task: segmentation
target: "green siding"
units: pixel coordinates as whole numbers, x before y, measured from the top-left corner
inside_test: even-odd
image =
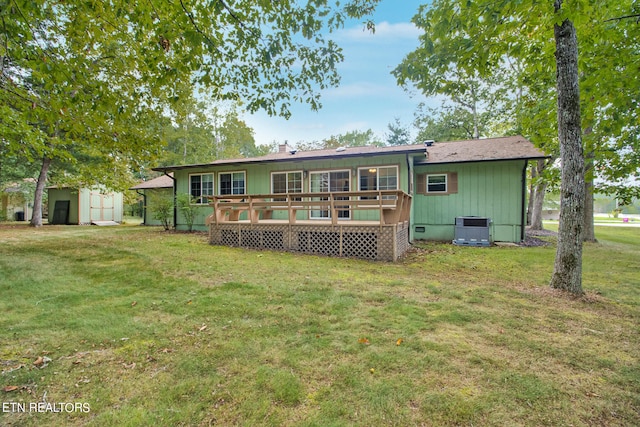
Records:
[[[79,224],[79,217],[78,215],[79,211],[78,206],[79,198],[77,190],[73,190],[68,188],[50,188],[48,191],[48,217],[50,220],[53,218],[56,201],[70,201],[69,208],[68,224]]]
[[[189,175],[197,173],[214,173],[214,192],[218,192],[218,172],[245,171],[247,194],[267,194],[271,192],[271,172],[303,170],[306,175],[303,179],[303,192],[309,192],[309,172],[348,169],[351,173],[351,191],[358,191],[357,173],[358,167],[398,165],[400,190],[413,193],[411,239],[454,240],[455,216],[485,216],[492,219],[492,239],[496,241],[519,242],[523,220],[522,203],[522,171],[526,161],[506,161],[412,166],[412,156],[408,166],[406,155],[394,155],[332,160],[298,161],[237,165],[230,165],[196,168],[175,171],[177,193],[189,193]],[[429,196],[415,194],[417,174],[455,172],[458,176],[458,193],[449,195]],[[193,229],[206,231],[205,220],[213,212],[209,205],[198,207]],[[378,220],[378,213],[374,211],[354,212],[354,220]],[[186,230],[184,218],[178,212],[177,229]],[[307,212],[298,212],[298,219],[307,219]],[[415,232],[416,227],[425,227],[425,232]]]
[[[118,222],[122,222],[123,216],[123,193],[104,193],[104,199],[101,205],[94,201],[94,208],[91,210],[91,193],[97,193],[101,190],[96,189],[92,190],[85,188],[78,190],[67,188],[50,188],[48,191],[48,208],[49,218],[53,218],[55,202],[59,200],[70,200],[68,224],[90,224],[92,220],[91,216],[93,209],[94,219],[112,220]]]
[[[309,192],[309,173],[318,171],[347,169],[351,171],[351,191],[358,191],[357,172],[358,167],[397,165],[399,172],[399,185],[401,190],[408,192],[409,181],[407,161],[407,157],[403,154],[393,154],[393,155],[352,158],[334,160],[288,161],[256,164],[230,165],[196,168],[175,171],[174,176],[176,180],[177,193],[189,193],[189,175],[200,173],[215,173],[214,180],[214,191],[218,194],[218,172],[246,171],[246,188],[247,194],[267,194],[271,192],[271,173],[275,172],[303,170],[307,176],[303,178],[303,192]],[[206,231],[205,220],[212,212],[212,208],[208,206],[197,207],[198,211],[194,223],[194,229]],[[363,212],[355,212],[353,220],[375,220],[379,218],[377,212],[367,211]],[[178,211],[177,229],[186,230],[185,220]],[[306,219],[306,212],[298,212],[298,219]]]
[[[494,162],[416,166],[415,174],[454,172],[458,173],[458,190],[457,194],[424,196],[416,193],[413,200],[412,230],[414,239],[453,240],[455,231],[455,218],[461,216],[472,216],[489,217],[492,221],[491,231],[493,240],[498,241],[519,242],[523,218],[522,205],[522,171],[525,164],[523,160]],[[415,232],[416,227],[425,227],[425,232]]]
[[[144,211],[144,225],[155,226],[161,226],[162,224],[160,220],[154,219],[154,204],[155,198],[172,198],[173,192],[173,188],[161,188],[157,189],[148,189],[144,190],[146,205]],[[173,223],[173,216],[171,216],[171,223]]]

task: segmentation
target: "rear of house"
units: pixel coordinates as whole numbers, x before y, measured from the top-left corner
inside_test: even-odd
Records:
[[[384,190],[398,190],[408,195],[411,201],[407,226],[408,239],[454,240],[456,230],[456,217],[487,217],[491,241],[518,242],[524,238],[526,195],[526,167],[529,160],[546,157],[524,137],[512,137],[388,147],[352,147],[328,150],[299,151],[283,145],[279,152],[256,158],[221,160],[207,164],[162,167],[154,170],[173,174],[175,194],[185,193],[191,195],[196,213],[194,229],[211,231],[212,225],[207,225],[207,219],[212,213],[210,196],[264,195],[275,200],[280,195],[301,193],[319,196],[314,199],[334,197],[339,201],[341,192],[362,192]],[[380,221],[381,210],[372,209],[334,211],[333,225],[361,221]],[[332,219],[330,209],[296,209],[296,220],[321,222]],[[176,212],[176,229],[186,229],[186,222],[180,212]],[[249,210],[238,215],[236,220],[251,222]],[[273,219],[283,219],[290,213],[275,211]],[[348,196],[360,200],[375,196],[363,194]]]

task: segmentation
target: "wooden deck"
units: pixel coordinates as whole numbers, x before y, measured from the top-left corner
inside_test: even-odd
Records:
[[[295,251],[308,253],[391,261],[397,260],[409,247],[409,221],[411,197],[402,191],[389,190],[383,191],[319,193],[299,193],[256,195],[216,196],[210,198],[214,212],[207,219],[211,244],[253,248]]]

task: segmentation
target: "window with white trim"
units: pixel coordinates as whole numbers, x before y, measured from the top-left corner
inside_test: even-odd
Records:
[[[221,172],[218,174],[219,188],[219,195],[231,195],[246,194],[246,176],[244,171],[240,172]]]
[[[431,174],[426,176],[426,193],[447,193],[447,174]]]
[[[294,171],[290,172],[273,172],[271,175],[271,190],[273,194],[292,193],[301,193],[302,189],[303,175],[302,171]]]
[[[212,173],[207,173],[203,174],[189,174],[190,190],[190,195],[195,204],[208,204],[208,200],[206,196],[212,196],[214,193],[214,178]]]
[[[358,169],[358,175],[359,191],[384,190],[398,190],[398,166],[384,166],[382,167],[366,167]],[[387,197],[394,197],[392,196],[384,196]],[[370,198],[365,196],[363,198]],[[370,197],[374,199],[376,197]]]

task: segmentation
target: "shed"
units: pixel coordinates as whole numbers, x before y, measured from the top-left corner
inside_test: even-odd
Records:
[[[110,192],[103,188],[97,187],[75,189],[68,187],[48,187],[48,216],[50,224],[111,225],[121,223],[123,219],[123,194],[119,192]]]
[[[32,205],[35,183],[34,179],[29,178],[19,182],[11,183],[0,190],[0,220],[19,221],[28,221],[33,212],[33,205]]]

